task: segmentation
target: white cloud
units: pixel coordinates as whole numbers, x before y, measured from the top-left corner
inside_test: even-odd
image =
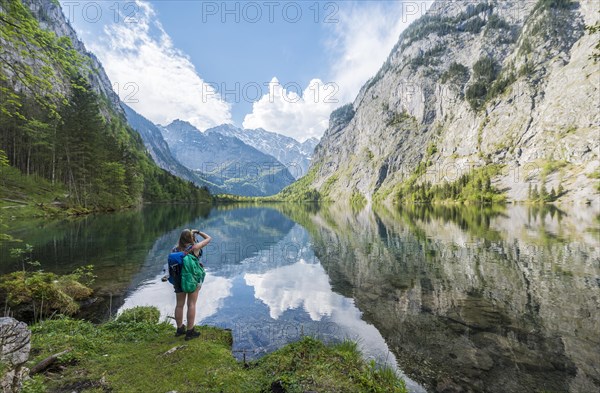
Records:
[[[340,98],[346,102],[353,101],[360,89],[369,79],[375,75],[387,58],[398,40],[400,34],[407,26],[426,12],[433,1],[410,1],[405,0],[390,2],[350,2],[347,7],[340,7],[339,23],[331,24],[331,37],[328,43],[332,60],[331,79],[340,86]]]
[[[201,79],[189,57],[174,46],[169,36],[164,30],[150,4],[142,1],[136,1],[138,7],[135,23],[122,22],[109,24],[104,27],[102,39],[94,39],[90,49],[98,56],[121,99],[137,111],[155,123],[166,124],[177,118],[187,120],[201,130],[225,123],[232,123],[230,105],[221,99],[211,86],[207,84]]]
[[[336,86],[326,84],[318,79],[313,79],[299,96],[296,86],[288,86],[280,84],[277,78],[273,78],[269,85],[269,92],[253,104],[253,111],[245,117],[243,124],[244,128],[263,128],[270,131],[275,131],[302,141],[311,137],[320,137],[327,128],[330,113],[341,104],[336,98]]]
[[[336,108],[355,99],[362,85],[375,75],[398,40],[400,33],[413,21],[422,15],[431,6],[432,0],[425,1],[367,2],[355,2],[341,3],[337,23],[331,24],[331,35],[327,43],[330,60],[329,79],[325,84],[319,79],[313,79],[303,93],[302,99],[295,101],[298,97],[294,92],[287,91],[273,78],[271,92],[254,103],[252,112],[245,117],[243,124],[244,128],[262,128],[281,133],[302,140],[312,137],[320,137],[327,128],[330,114]],[[319,94],[315,98],[316,90]]]

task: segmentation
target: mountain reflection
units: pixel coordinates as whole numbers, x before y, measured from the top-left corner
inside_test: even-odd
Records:
[[[399,210],[380,208],[375,211],[365,210],[357,214],[339,206],[324,206],[317,214],[307,215],[285,207],[287,214],[309,229],[315,254],[327,273],[335,291],[354,299],[364,318],[378,329],[397,358],[400,368],[436,391],[487,391],[510,392],[535,391],[596,391],[600,385],[600,346],[598,342],[600,286],[597,212],[583,211],[565,213],[556,209],[530,209],[518,206],[503,210],[475,207],[417,207]]]

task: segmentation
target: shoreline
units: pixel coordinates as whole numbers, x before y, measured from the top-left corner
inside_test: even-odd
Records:
[[[175,327],[165,322],[158,322],[158,310],[152,307],[140,307],[127,310],[114,320],[97,325],[77,319],[63,318],[48,320],[32,325],[31,355],[25,365],[30,369],[47,357],[68,350],[68,354],[59,357],[55,364],[32,379],[36,384],[47,387],[47,391],[58,391],[62,389],[91,388],[97,391],[132,389],[138,391],[210,391],[215,388],[228,392],[261,392],[346,391],[407,392],[404,383],[393,370],[377,366],[364,360],[355,342],[346,341],[336,344],[325,344],[316,338],[305,336],[255,360],[245,362],[236,360],[232,351],[234,335],[231,330],[208,326],[195,326],[202,335],[198,339],[184,341],[182,337],[174,337]],[[177,372],[165,371],[175,366]]]

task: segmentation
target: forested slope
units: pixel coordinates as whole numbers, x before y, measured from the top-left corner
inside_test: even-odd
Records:
[[[93,210],[112,209],[139,204],[143,201],[170,201],[174,200],[209,201],[209,193],[158,168],[146,151],[139,135],[129,127],[101,66],[92,54],[88,53],[80,41],[73,42],[74,32],[66,21],[58,4],[49,0],[31,0],[23,3],[19,0],[0,0],[0,156],[5,157],[2,170],[0,198],[18,199],[27,202],[32,193],[22,187],[15,192],[14,186],[36,182],[19,180],[19,170],[24,176],[37,178],[51,189],[49,193],[61,206],[76,207]],[[55,29],[46,29],[50,13]],[[61,29],[72,34],[60,35]],[[43,198],[34,200],[41,204]]]

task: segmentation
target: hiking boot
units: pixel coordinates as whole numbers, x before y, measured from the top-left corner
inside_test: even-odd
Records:
[[[196,338],[197,338],[200,336],[200,332],[195,331],[195,329],[193,328],[191,329],[186,331],[185,338],[186,341],[189,340]]]
[[[185,334],[186,332],[185,325],[183,325],[176,329],[175,337],[178,337]]]

